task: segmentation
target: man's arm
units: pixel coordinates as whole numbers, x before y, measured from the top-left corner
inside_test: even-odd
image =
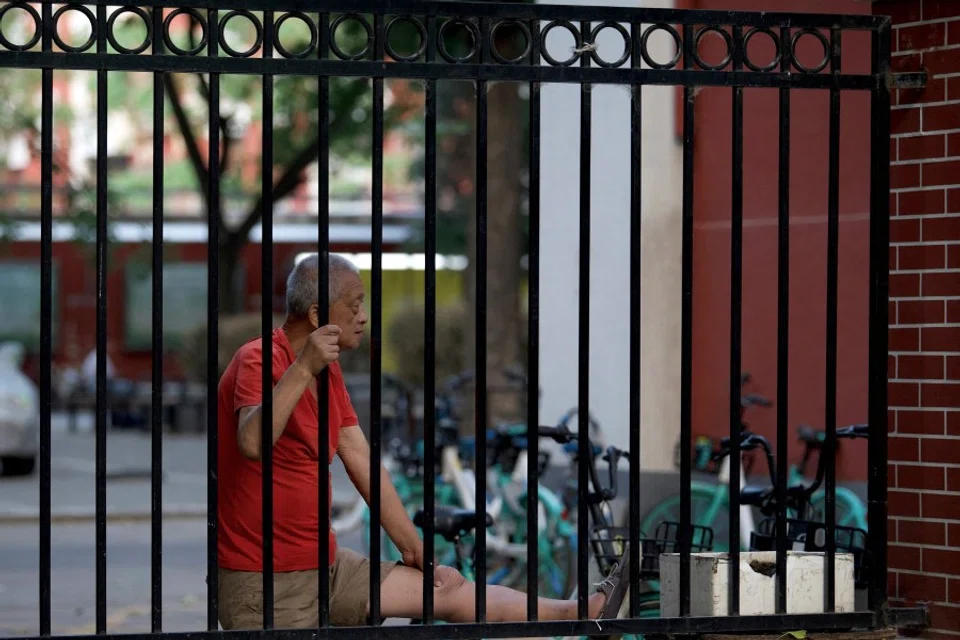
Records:
[[[312,378],[311,371],[298,359],[286,370],[273,391],[272,443],[275,444],[283,432],[293,410],[307,388]],[[260,460],[262,451],[262,405],[243,407],[240,411],[238,431],[238,445],[244,456],[254,460]]]
[[[418,533],[397,493],[387,470],[381,463],[380,470],[381,524],[403,555],[405,564],[414,563],[422,570],[422,542]],[[351,480],[365,501],[369,504],[371,487],[370,468],[370,450],[368,442],[359,426],[341,428],[338,453]]]

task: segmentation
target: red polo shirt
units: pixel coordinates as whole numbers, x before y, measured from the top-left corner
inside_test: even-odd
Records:
[[[237,433],[240,408],[261,404],[262,370],[261,363],[262,339],[258,338],[243,345],[232,359],[220,381],[218,389],[218,528],[218,561],[221,568],[258,572],[262,570],[262,484],[261,463],[245,457],[238,448]],[[316,570],[319,565],[318,540],[318,484],[319,472],[318,406],[314,391],[308,388],[295,407],[283,432],[273,448],[274,571]],[[358,421],[345,386],[339,362],[329,366],[329,462],[333,460],[338,445],[340,428],[356,426]],[[272,377],[274,386],[297,358],[282,327],[273,332]],[[334,560],[336,549],[336,533],[331,529],[329,533],[330,562]],[[327,481],[329,495],[332,499],[331,483]]]

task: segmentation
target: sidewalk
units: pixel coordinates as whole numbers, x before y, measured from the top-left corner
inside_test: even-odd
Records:
[[[56,415],[52,421],[51,462],[51,501],[52,519],[56,522],[83,521],[95,518],[96,473],[95,438],[92,427],[92,416],[81,416],[80,429],[73,434],[66,430],[66,416]],[[151,513],[151,438],[148,432],[107,431],[107,513],[110,520],[149,520]],[[163,465],[162,501],[164,518],[204,518],[207,512],[207,443],[204,435],[163,433]],[[0,478],[0,523],[31,522],[39,520],[39,473],[23,478]],[[334,504],[352,503],[358,497],[337,458],[331,467],[334,478]]]

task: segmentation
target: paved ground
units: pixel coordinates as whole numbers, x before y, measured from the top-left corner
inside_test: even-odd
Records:
[[[51,442],[51,499],[54,518],[61,520],[90,518],[95,512],[95,438],[91,431],[92,423],[81,415],[80,430],[75,433],[67,432],[65,419],[59,416],[54,421]],[[113,515],[131,517],[149,517],[151,501],[151,441],[148,433],[109,430],[107,437],[107,513]],[[196,516],[206,514],[206,439],[198,434],[182,435],[163,433],[163,476],[162,497],[164,512],[169,517]],[[39,513],[39,476],[35,473],[25,478],[0,478],[0,522],[33,521]],[[335,483],[334,503],[354,501],[357,495],[348,480],[338,458],[332,466]]]
[[[94,633],[95,609],[95,532],[93,523],[95,487],[95,443],[90,416],[80,416],[79,431],[68,433],[65,416],[55,416],[52,437],[51,471],[53,523],[52,528],[52,611],[54,635]],[[150,435],[112,430],[107,435],[108,589],[108,631],[121,633],[150,631]],[[206,627],[206,439],[200,435],[163,434],[163,630],[195,631]],[[0,478],[0,637],[38,634],[39,597],[38,554],[38,475],[22,478]],[[334,475],[334,505],[351,505],[358,497],[337,458],[332,468]],[[363,550],[360,531],[339,533],[342,546]]]
[[[163,631],[193,631],[206,629],[206,538],[205,521],[196,519],[166,521],[163,533]],[[54,635],[95,633],[95,533],[93,524],[56,524],[52,528],[52,630]],[[107,572],[108,631],[114,633],[146,632],[150,630],[150,523],[121,523],[108,525]],[[38,634],[38,541],[36,525],[7,525],[0,526],[0,637]],[[361,550],[361,541],[358,533],[341,537],[341,545]]]

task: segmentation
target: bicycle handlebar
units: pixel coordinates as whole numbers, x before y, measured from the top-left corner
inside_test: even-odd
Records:
[[[818,490],[823,483],[825,477],[826,469],[824,453],[828,455],[835,455],[828,451],[822,450],[821,451],[818,461],[815,480],[807,487],[798,487],[793,491],[807,500]],[[835,431],[836,438],[869,438],[869,424],[855,424],[840,428]]]
[[[550,438],[561,444],[565,444],[572,441],[575,441],[577,436],[566,427],[565,423],[561,423],[562,426],[544,426],[542,425],[538,427],[538,436]]]
[[[596,459],[598,450],[588,438],[588,448],[592,455],[586,455],[589,479],[596,491],[587,495],[590,501],[602,502],[615,499],[618,491],[617,480],[617,472],[620,458],[630,459],[629,453],[611,445],[606,448],[600,457],[608,463],[609,487],[603,487],[599,479],[599,473],[596,466]],[[579,442],[577,433],[571,432],[564,420],[559,426],[538,426],[538,433],[540,437],[550,438],[563,445]],[[579,455],[579,446],[572,452]]]
[[[769,407],[773,406],[773,402],[761,395],[757,394],[748,394],[741,396],[741,408],[747,408],[751,406]]]
[[[578,407],[573,407],[564,414],[561,417],[558,422],[558,426],[563,428],[569,430],[568,424],[573,418],[579,414],[579,411]],[[599,432],[600,428],[599,422],[592,415],[588,413],[588,423],[592,430]]]
[[[765,437],[744,430],[741,434],[740,452],[753,450],[759,447],[763,449],[765,455],[771,482],[771,490],[770,497],[774,498],[777,484],[776,473],[776,464],[770,443]],[[830,451],[822,450],[818,461],[816,475],[814,481],[807,486],[801,484],[786,488],[787,499],[808,501],[813,494],[822,486],[825,477],[826,469],[824,453],[832,455]],[[837,429],[835,433],[837,438],[869,438],[869,424],[856,424]],[[731,454],[729,438],[722,438],[718,452],[714,453],[712,457],[716,462]],[[765,506],[766,512],[776,508],[774,504]]]
[[[869,438],[869,424],[855,424],[837,430],[836,433],[837,438]]]

